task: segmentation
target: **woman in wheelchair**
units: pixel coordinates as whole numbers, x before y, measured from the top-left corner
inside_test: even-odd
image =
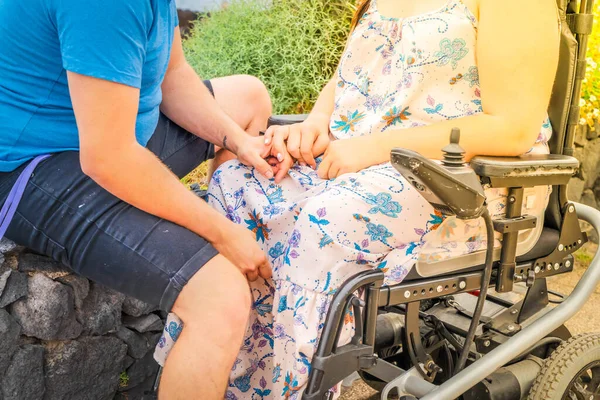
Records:
[[[554,0],[515,1],[479,0],[366,0],[359,5],[348,41],[334,77],[325,87],[306,122],[289,126],[272,126],[266,133],[264,142],[278,161],[276,179],[269,180],[237,161],[227,162],[215,172],[209,188],[209,203],[234,221],[253,231],[273,265],[273,280],[251,283],[254,303],[244,342],[232,372],[226,399],[301,398],[331,297],[347,278],[368,267],[385,271],[387,284],[400,283],[419,257],[448,258],[485,248],[485,226],[476,221],[444,220],[389,164],[390,150],[397,147],[412,149],[429,158],[439,159],[451,128],[460,127],[467,160],[474,155],[515,156],[531,151],[546,153],[551,129],[546,113],[558,59],[559,28]],[[492,213],[504,210],[504,192],[486,190]],[[543,212],[547,194],[545,190],[527,204],[529,215]],[[348,313],[341,341],[349,340],[353,327],[353,315]],[[169,344],[165,336],[156,355],[163,359]]]

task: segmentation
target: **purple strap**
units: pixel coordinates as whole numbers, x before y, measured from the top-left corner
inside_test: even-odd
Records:
[[[24,192],[28,182],[35,169],[40,162],[49,157],[49,155],[41,155],[32,160],[21,173],[12,188],[0,212],[0,239],[3,238],[13,218]]]

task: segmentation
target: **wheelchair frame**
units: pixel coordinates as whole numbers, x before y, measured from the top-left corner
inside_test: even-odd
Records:
[[[574,134],[578,123],[581,82],[585,74],[587,39],[593,24],[593,0],[581,0],[578,13],[576,0],[557,0],[563,21],[560,62],[549,111],[554,130],[551,146],[552,154],[546,157],[526,157],[504,158],[482,157],[473,159],[471,165],[483,182],[491,186],[508,188],[508,205],[505,219],[494,222],[494,229],[503,236],[500,260],[494,263],[493,276],[489,282],[482,282],[484,271],[480,266],[445,275],[412,280],[390,287],[383,287],[384,273],[375,270],[359,273],[343,284],[333,299],[319,344],[313,359],[307,388],[303,395],[302,400],[328,399],[332,397],[331,388],[355,371],[377,378],[384,384],[382,400],[395,388],[397,395],[426,400],[455,399],[470,390],[468,398],[499,398],[488,392],[488,386],[474,387],[501,368],[512,363],[513,377],[500,385],[517,386],[504,390],[515,398],[524,398],[541,367],[538,363],[527,360],[515,363],[538,347],[551,342],[547,336],[565,340],[571,336],[563,324],[581,309],[600,281],[600,258],[597,254],[571,294],[559,305],[551,310],[545,278],[573,271],[573,253],[587,241],[587,235],[580,230],[579,219],[589,223],[600,233],[600,211],[566,200],[566,185],[579,164],[572,158]],[[480,326],[481,332],[470,349],[471,363],[462,371],[438,384],[432,383],[440,368],[422,343],[420,318],[428,314],[420,311],[420,302],[479,290],[486,284],[494,286],[497,294],[487,296],[485,300],[505,308]],[[517,232],[535,227],[536,219],[521,215],[524,187],[552,184],[553,190],[546,214],[545,225],[560,231],[558,240],[550,251],[534,257],[516,257]],[[378,315],[388,312],[404,314],[404,323],[391,333],[394,338],[393,345],[400,345],[410,360],[410,368],[404,369],[378,356]],[[348,308],[353,310],[356,329],[350,344],[336,347]],[[525,281],[528,291],[520,302],[507,301],[501,294],[513,291],[513,284]],[[304,116],[281,116],[273,118],[272,124],[297,123]],[[459,333],[462,328],[449,322],[447,328]]]

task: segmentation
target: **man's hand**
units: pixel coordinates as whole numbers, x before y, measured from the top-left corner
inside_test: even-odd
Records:
[[[242,273],[246,275],[249,281],[253,281],[257,280],[259,276],[265,279],[269,279],[272,275],[272,271],[265,254],[257,243],[252,232],[241,226],[229,221],[218,227],[220,233],[219,238],[212,243],[215,248],[232,263],[239,268]]]
[[[261,137],[253,137],[244,133],[242,136],[238,136],[238,140],[236,141],[235,145],[228,149],[237,155],[239,161],[248,166],[254,167],[257,171],[268,179],[274,178],[274,165],[269,164],[266,159],[271,155],[271,144],[265,144],[265,140]]]

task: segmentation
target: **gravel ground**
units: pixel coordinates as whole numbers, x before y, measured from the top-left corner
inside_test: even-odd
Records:
[[[581,277],[599,246],[588,242],[578,253],[574,271],[572,273],[560,275],[556,277],[548,279],[548,283],[549,289],[568,295],[573,289]],[[600,286],[592,295],[590,299],[579,313],[565,324],[570,329],[573,334],[588,332],[600,332],[600,313],[597,311],[600,306]],[[377,400],[381,396],[362,381],[356,381],[352,387],[343,392],[339,400]]]

